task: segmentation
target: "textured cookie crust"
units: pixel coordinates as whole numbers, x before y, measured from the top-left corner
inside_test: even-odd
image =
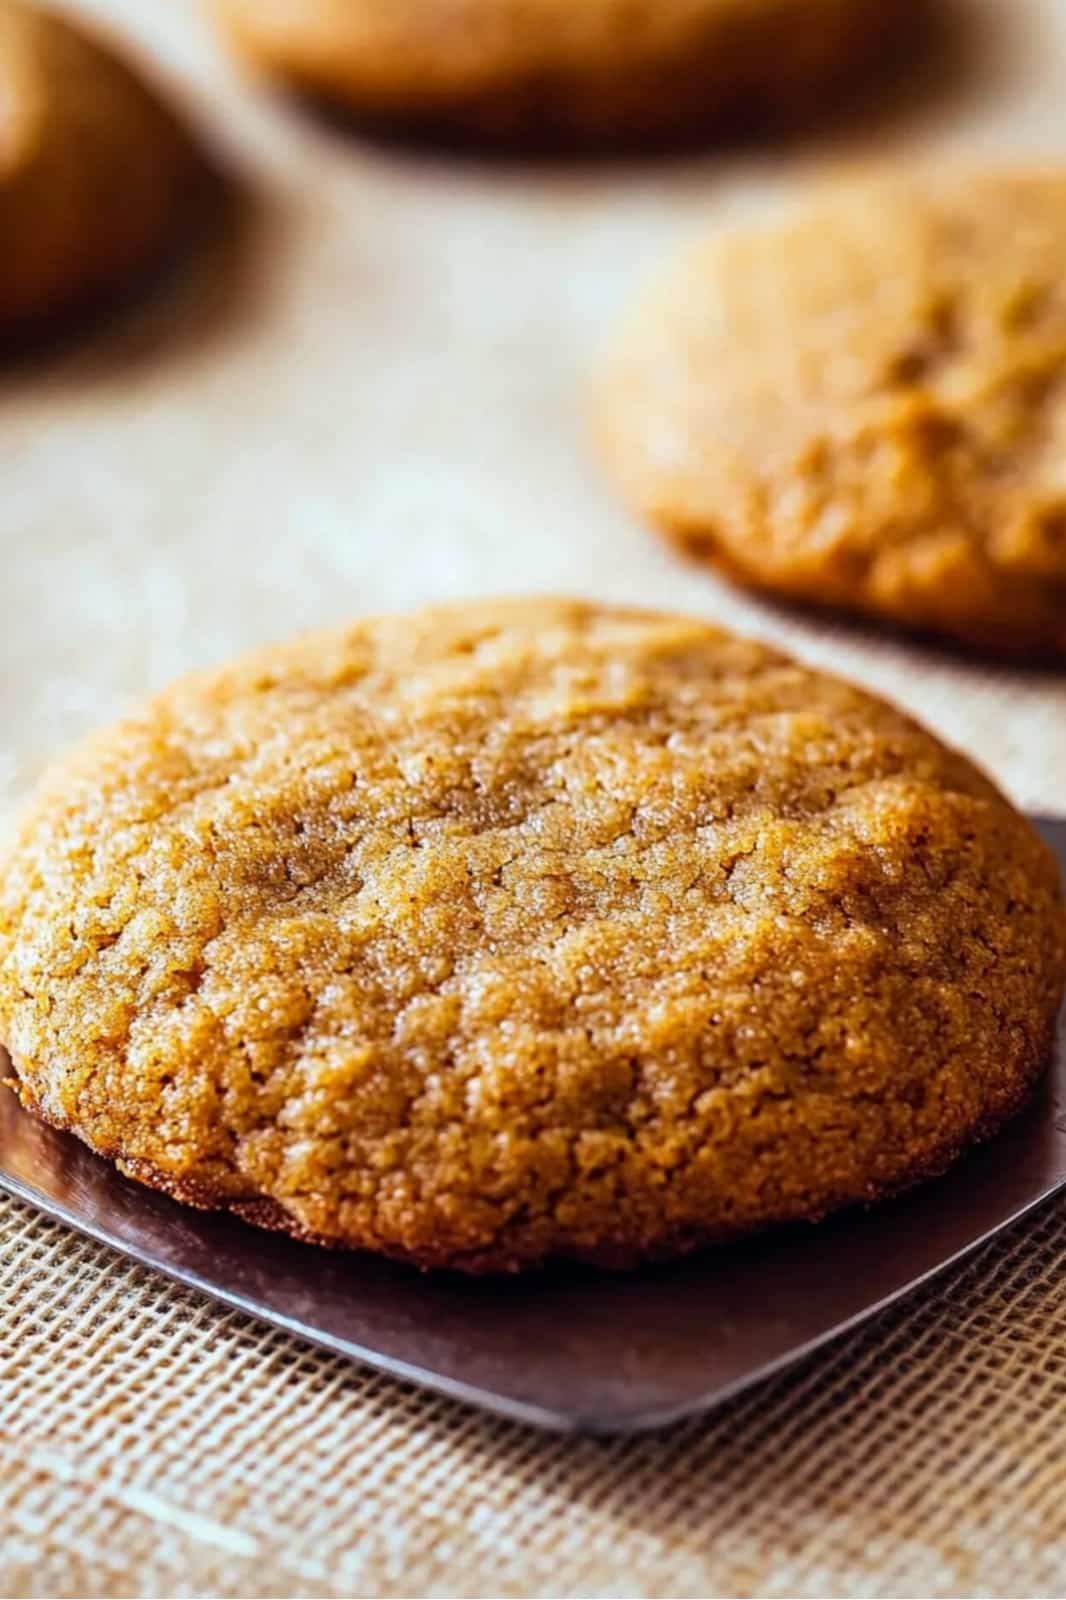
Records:
[[[1066,175],[1056,172],[979,174],[950,171],[907,182],[884,180],[845,186],[777,225],[723,236],[694,251],[653,288],[622,334],[603,395],[603,435],[609,462],[634,504],[686,550],[747,583],[781,595],[861,612],[1011,655],[1066,657]]]
[[[175,239],[205,181],[203,171],[184,129],[131,68],[73,24],[22,0],[0,0],[0,339],[8,341],[92,302],[108,299],[123,284],[148,268]]]
[[[263,70],[368,119],[487,139],[629,143],[698,130],[774,121],[796,115],[875,57],[912,22],[923,0],[215,0],[215,10],[238,48]]]
[[[1017,1107],[1045,1060],[1066,966],[1066,925],[1054,863],[1029,826],[970,764],[882,701],[694,620],[543,600],[463,606],[359,623],[179,683],[131,719],[95,737],[44,779],[3,866],[0,900],[0,1024],[28,1106],[153,1185],[302,1235],[468,1270],[515,1268],[560,1255],[619,1265],[886,1193],[938,1170]]]

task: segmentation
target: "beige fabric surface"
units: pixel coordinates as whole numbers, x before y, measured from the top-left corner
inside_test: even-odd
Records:
[[[241,224],[162,293],[80,345],[0,376],[0,594],[0,809],[7,810],[53,750],[186,666],[223,658],[254,642],[363,611],[467,593],[559,589],[693,610],[775,638],[896,697],[983,760],[1022,803],[1066,812],[1066,674],[990,670],[893,639],[782,616],[679,563],[619,510],[584,446],[587,379],[617,307],[664,251],[840,162],[868,155],[1066,150],[1066,6],[1053,0],[956,0],[970,48],[940,72],[913,71],[907,94],[845,129],[789,148],[621,168],[501,166],[367,146],[241,80],[186,0],[81,0],[159,60],[246,182]],[[929,1292],[713,1418],[656,1437],[611,1443],[549,1439],[375,1377],[169,1287],[12,1202],[0,1201],[0,1593],[15,1595],[993,1595],[1066,1594],[1066,1205],[1049,1209]]]

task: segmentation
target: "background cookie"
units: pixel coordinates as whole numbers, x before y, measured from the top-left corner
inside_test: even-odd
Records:
[[[135,72],[105,46],[88,37],[76,25],[20,0],[0,0],[0,241],[0,338],[7,340],[89,302],[105,299],[151,264],[174,239],[204,178],[186,132]]]
[[[917,7],[883,0],[511,0],[214,0],[220,17],[239,48],[268,72],[369,119],[489,138],[628,142],[667,137],[690,130],[764,122],[794,113],[872,59]]]
[[[0,909],[0,1016],[27,1104],[152,1185],[299,1234],[468,1269],[515,1267],[559,1254],[618,1264],[883,1193],[933,1172],[1012,1111],[1044,1063],[1066,963],[1066,929],[1053,861],[1027,824],[971,765],[881,701],[696,621],[549,600],[440,609],[317,636],[181,683],[84,747],[46,778],[5,864]]]
[[[1066,176],[1052,172],[988,174],[958,172],[845,186],[786,221],[714,239],[677,265],[642,304],[621,338],[604,393],[604,438],[611,465],[635,505],[689,552],[712,561],[740,580],[783,595],[852,609],[1020,656],[1066,655]]]

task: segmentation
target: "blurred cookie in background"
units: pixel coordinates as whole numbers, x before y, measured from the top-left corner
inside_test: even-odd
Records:
[[[706,132],[740,130],[802,118],[881,56],[925,8],[925,0],[214,0],[216,13],[237,48],[261,70],[366,122],[393,129],[506,145],[635,146],[675,141]]]
[[[182,121],[124,58],[65,18],[22,0],[0,0],[0,344],[17,345],[67,323],[72,314],[109,302],[166,256],[199,213],[211,187],[206,167]]]
[[[600,417],[606,457],[631,502],[682,549],[744,583],[782,597],[860,613],[1017,658],[1066,658],[1066,173],[1053,170],[986,172],[951,170],[912,178],[881,176],[832,188],[786,219],[715,237],[674,265],[638,306],[621,336],[604,385]]]

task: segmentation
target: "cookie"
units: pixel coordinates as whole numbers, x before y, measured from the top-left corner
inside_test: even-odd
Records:
[[[375,1250],[427,1266],[512,1270],[558,1256],[620,1266],[885,1194],[941,1170],[969,1142],[990,1133],[1017,1107],[1045,1064],[1066,969],[1066,922],[1053,859],[1028,824],[972,765],[886,703],[699,621],[561,601],[472,604],[356,623],[181,682],[53,769],[24,816],[0,875],[0,1023],[24,1104],[154,1187],[308,1239]]]
[[[237,48],[263,70],[368,121],[497,141],[638,143],[699,131],[775,122],[801,114],[879,55],[919,8],[889,0],[457,0],[215,0],[215,9]]]
[[[690,253],[655,286],[629,321],[611,363],[602,406],[603,439],[611,467],[634,505],[680,546],[742,582],[782,597],[841,608],[1014,657],[1066,657],[1066,178],[1058,171],[976,173],[953,170],[911,179],[881,178],[831,189],[789,219],[721,235]]]
[[[0,0],[0,239],[11,244],[0,252],[0,341],[13,342],[92,303],[106,301],[154,264],[174,242],[205,185],[203,168],[183,127],[132,67],[72,23],[22,0]]]

